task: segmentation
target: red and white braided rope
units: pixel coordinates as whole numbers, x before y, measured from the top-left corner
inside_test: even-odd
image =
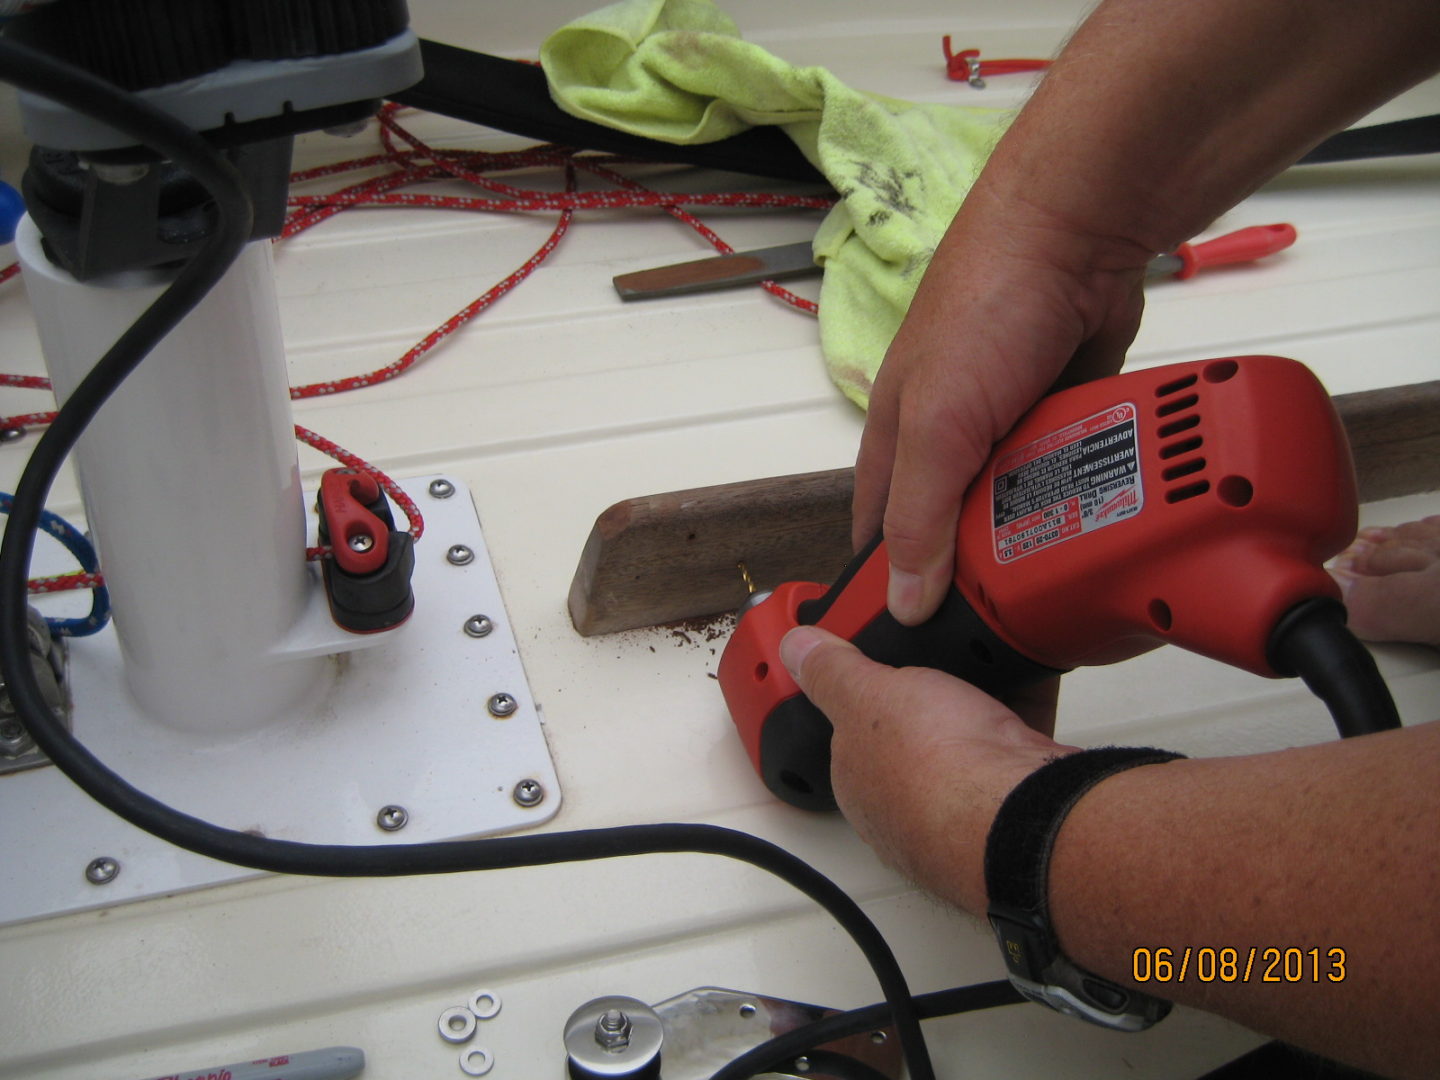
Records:
[[[627,159],[606,155],[583,155],[574,149],[545,145],[498,153],[433,149],[394,120],[401,107],[388,103],[379,114],[382,153],[299,171],[290,176],[294,184],[386,166],[392,170],[325,195],[292,195],[288,201],[293,210],[277,240],[290,238],[350,208],[399,206],[497,212],[557,211],[560,217],[546,241],[519,267],[429,333],[393,363],[369,373],[291,387],[292,400],[324,396],[374,385],[398,377],[469,321],[516,287],[552,254],[568,230],[576,211],[658,207],[694,230],[722,254],[735,250],[685,206],[829,209],[833,198],[744,192],[683,194],[654,191],[609,167]],[[311,430],[295,425],[296,438],[348,466],[372,474],[405,514],[411,534],[418,540],[425,526],[418,508],[403,489],[378,468]],[[482,171],[496,172],[539,167],[563,167],[566,187],[559,193],[520,188],[484,175]],[[498,199],[427,195],[398,191],[407,185],[454,177],[506,197]],[[32,580],[31,592],[51,592],[104,584],[101,574],[74,573]],[[56,413],[49,411],[0,417],[0,431],[49,425]],[[42,376],[0,374],[0,386],[50,390],[50,380]],[[818,305],[770,281],[762,286],[791,305],[814,315]],[[577,168],[617,186],[620,190],[584,192],[576,190]],[[0,270],[0,284],[18,275],[21,267],[15,263]],[[308,558],[328,557],[330,548],[307,548]],[[401,149],[397,137],[411,148]]]

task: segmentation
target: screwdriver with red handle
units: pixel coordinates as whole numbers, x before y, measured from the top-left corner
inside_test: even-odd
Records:
[[[1223,265],[1251,262],[1288,248],[1297,238],[1296,230],[1289,223],[1247,227],[1198,244],[1184,243],[1172,253],[1159,255],[1152,260],[1147,269],[1148,277],[1171,276],[1184,281],[1205,268]]]
[[[621,300],[638,300],[696,293],[772,280],[785,280],[821,274],[822,268],[815,263],[811,242],[805,241],[694,260],[622,274],[613,278],[613,284]],[[1230,264],[1251,262],[1289,248],[1297,239],[1296,229],[1288,223],[1246,227],[1208,241],[1182,244],[1175,252],[1156,256],[1147,267],[1147,278],[1172,277],[1183,281],[1203,269]]]

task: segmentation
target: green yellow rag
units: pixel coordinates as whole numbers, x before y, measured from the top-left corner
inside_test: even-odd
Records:
[[[733,21],[709,0],[620,0],[554,31],[541,48],[541,59],[555,103],[573,115],[631,133],[683,145],[719,140],[756,124],[779,124],[842,197],[820,226],[814,244],[816,260],[824,269],[819,318],[822,348],[831,377],[849,398],[865,408],[878,369],[936,246],[994,144],[1014,114],[1009,110],[915,104],[850,89],[823,67],[797,67],[742,39]]]

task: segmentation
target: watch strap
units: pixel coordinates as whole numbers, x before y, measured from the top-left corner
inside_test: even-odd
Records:
[[[1102,781],[1130,768],[1173,761],[1184,755],[1152,748],[1107,747],[1085,750],[1052,760],[1024,779],[1004,800],[986,839],[985,868],[990,920],[999,940],[1012,982],[1027,996],[1063,1011],[1112,1027],[1133,1031],[1150,1025],[1168,1013],[1169,1004],[1080,970],[1063,956],[1051,923],[1048,899],[1048,875],[1054,843],[1067,815],[1081,797]]]

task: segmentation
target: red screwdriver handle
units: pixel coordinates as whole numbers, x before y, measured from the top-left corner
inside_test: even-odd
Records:
[[[1175,253],[1182,260],[1182,267],[1174,276],[1181,280],[1187,279],[1205,267],[1254,261],[1292,246],[1297,237],[1296,229],[1288,223],[1248,227],[1199,244],[1182,243]]]

